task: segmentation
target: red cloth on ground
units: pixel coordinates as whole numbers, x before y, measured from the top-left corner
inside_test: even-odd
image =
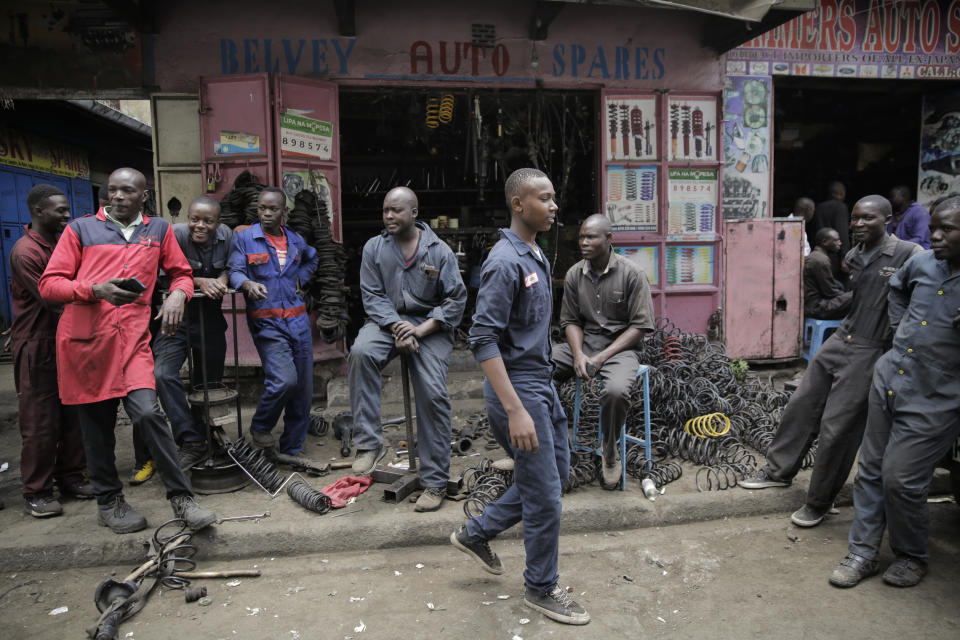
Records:
[[[327,495],[331,500],[333,508],[340,508],[345,507],[349,499],[358,496],[368,489],[373,482],[372,476],[346,476],[323,488],[321,492]]]

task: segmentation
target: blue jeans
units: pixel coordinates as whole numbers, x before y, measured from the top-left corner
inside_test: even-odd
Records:
[[[453,344],[451,332],[440,330],[420,340],[420,352],[408,356],[410,377],[415,399],[418,453],[421,463],[420,475],[422,487],[445,487],[449,477],[452,432],[451,421],[451,406],[446,383],[449,360]],[[360,331],[350,353],[348,377],[353,425],[353,443],[358,450],[373,450],[379,447],[383,440],[381,424],[382,370],[398,353],[392,335],[374,323],[367,322]]]
[[[269,434],[284,413],[284,430],[279,441],[279,451],[288,455],[301,452],[308,428],[313,389],[313,354],[311,328],[308,316],[304,314],[292,318],[264,320],[248,319],[248,324],[264,370],[265,378],[265,388],[251,422],[251,429]]]
[[[467,520],[466,529],[470,541],[489,540],[522,520],[526,560],[524,579],[526,588],[544,593],[556,585],[558,580],[558,549],[561,515],[561,490],[569,475],[570,458],[566,417],[548,371],[541,377],[511,377],[511,381],[522,403],[534,422],[539,445],[537,453],[514,451],[510,441],[507,415],[488,381],[483,387],[491,430],[497,441],[515,461],[514,482],[502,497],[487,506],[481,515]]]

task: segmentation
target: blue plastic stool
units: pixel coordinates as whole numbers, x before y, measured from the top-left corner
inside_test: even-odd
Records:
[[[814,356],[824,342],[841,324],[841,320],[823,320],[811,318],[806,318],[804,324],[804,337],[803,341],[804,349],[802,355],[808,362],[812,360]]]
[[[620,491],[625,490],[626,482],[626,446],[627,442],[644,446],[646,464],[651,465],[651,432],[649,398],[649,365],[640,364],[635,377],[642,377],[643,398],[644,406],[644,438],[640,439],[626,434],[626,424],[622,425],[620,435],[618,439],[622,469],[622,475],[620,485]],[[603,442],[602,423],[602,406],[598,412],[598,449],[593,449],[577,443],[579,426],[582,380],[577,376],[575,395],[573,424],[572,449],[576,451],[591,453],[602,457]]]

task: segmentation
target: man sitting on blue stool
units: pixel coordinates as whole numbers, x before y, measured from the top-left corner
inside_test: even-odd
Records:
[[[568,270],[565,277],[560,322],[568,343],[554,345],[552,359],[556,367],[555,376],[560,381],[573,374],[586,381],[596,375],[605,383],[601,396],[602,422],[600,426],[603,443],[602,485],[607,489],[617,488],[622,476],[617,441],[629,407],[631,391],[640,362],[636,347],[646,332],[653,329],[653,306],[647,275],[637,263],[613,252],[611,243],[612,235],[609,219],[600,214],[593,214],[582,223],[579,233],[580,252],[583,258]]]
[[[842,245],[840,237],[836,230],[826,227],[818,231],[815,238],[815,247],[804,260],[803,272],[804,290],[804,317],[825,320],[838,320],[843,318],[850,309],[854,291],[846,289],[833,275],[831,264],[831,257],[840,252]]]

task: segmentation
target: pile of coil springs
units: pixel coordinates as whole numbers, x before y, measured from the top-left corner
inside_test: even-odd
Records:
[[[668,320],[659,319],[655,329],[646,336],[639,350],[640,361],[650,366],[651,460],[647,460],[643,448],[637,444],[628,448],[625,464],[628,475],[638,479],[651,478],[659,488],[682,475],[681,465],[671,458],[685,460],[701,467],[697,472],[696,485],[699,491],[722,490],[735,486],[739,480],[757,472],[758,452],[765,455],[790,396],[749,374],[743,382],[738,381],[722,346],[710,343],[703,335],[682,332]],[[603,383],[596,378],[582,385],[578,443],[589,448],[597,448],[599,401]],[[701,437],[684,429],[688,421],[718,412],[730,420],[729,430],[717,437]],[[626,421],[627,434],[640,438],[644,436],[642,384],[639,378],[631,391],[631,402]],[[572,425],[576,381],[571,379],[558,386],[560,399]],[[803,460],[803,468],[812,467],[816,452],[815,443]]]
[[[272,496],[280,490],[286,481],[283,475],[266,456],[264,450],[256,448],[244,439],[241,438],[229,447],[228,452],[231,458],[259,483],[264,490]],[[305,508],[321,515],[331,510],[332,502],[329,496],[312,488],[308,483],[298,477],[286,484],[286,491],[289,497]]]
[[[480,515],[488,504],[498,499],[506,492],[513,480],[513,472],[500,470],[493,466],[493,460],[483,457],[476,465],[467,468],[463,473],[462,478],[463,486],[468,495],[463,504],[464,513],[468,518]]]

